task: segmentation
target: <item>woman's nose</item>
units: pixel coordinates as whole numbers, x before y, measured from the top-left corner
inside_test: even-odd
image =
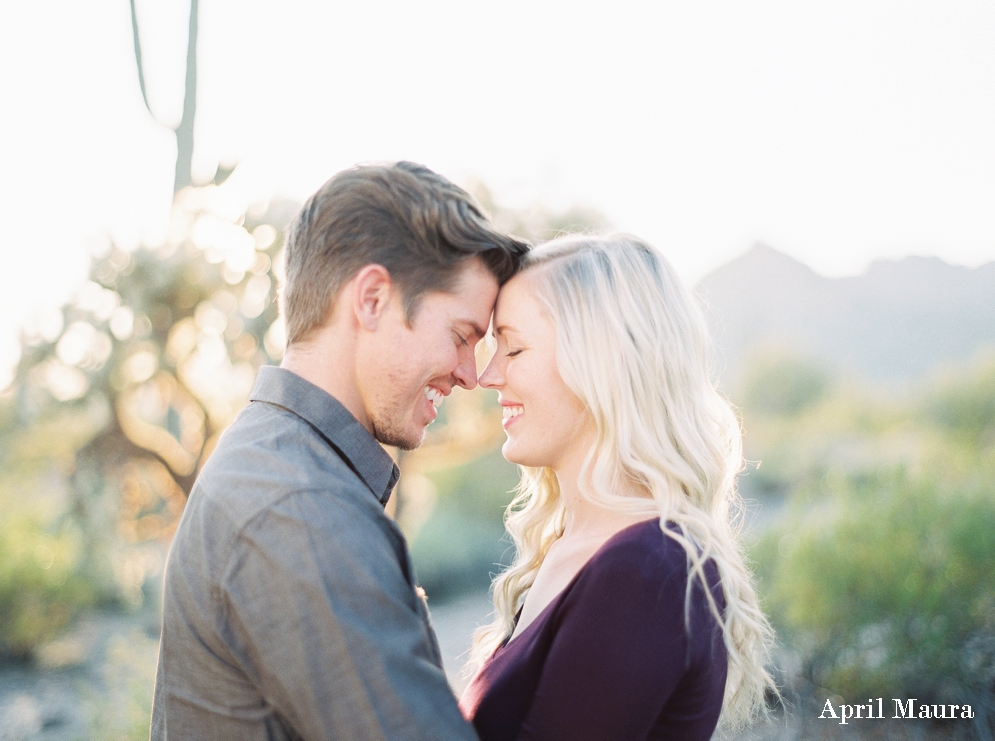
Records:
[[[498,358],[495,354],[487,365],[483,372],[479,374],[478,381],[479,385],[485,388],[499,388],[504,385],[503,375],[498,366]]]

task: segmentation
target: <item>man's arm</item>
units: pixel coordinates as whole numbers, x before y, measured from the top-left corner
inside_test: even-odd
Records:
[[[331,507],[327,490],[293,495],[268,508],[243,530],[222,581],[228,632],[225,638],[245,671],[274,709],[305,739],[477,739],[471,727],[461,716],[442,669],[436,664],[429,629],[419,613],[416,596],[392,540],[389,521],[359,505],[336,501]]]

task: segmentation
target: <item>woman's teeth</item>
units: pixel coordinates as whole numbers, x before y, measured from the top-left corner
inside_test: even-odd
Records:
[[[442,403],[443,395],[440,391],[429,386],[426,386],[423,391],[426,397],[432,402],[435,407],[437,407]]]
[[[524,413],[524,407],[520,405],[513,406],[503,406],[503,419],[506,420],[516,417]]]

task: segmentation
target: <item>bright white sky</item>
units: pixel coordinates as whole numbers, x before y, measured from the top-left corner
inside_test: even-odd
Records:
[[[662,247],[690,282],[762,240],[828,275],[859,273],[872,259],[923,253],[968,266],[995,260],[995,3],[843,0],[821,3],[734,0],[625,2],[451,1],[333,3],[315,0],[201,0],[200,77],[195,169],[208,178],[219,160],[240,162],[231,184],[249,201],[279,194],[304,199],[335,171],[361,160],[419,160],[459,182],[479,177],[508,205],[585,203],[603,210],[615,225]],[[162,240],[168,215],[175,148],[171,133],[153,122],[141,102],[133,55],[128,0],[53,0],[2,4],[0,48],[0,217],[6,285],[0,296],[0,366],[9,364],[18,326],[41,306],[61,303],[84,277],[91,248],[108,234],[125,246]],[[174,0],[138,0],[151,103],[163,119],[179,119],[187,3]]]

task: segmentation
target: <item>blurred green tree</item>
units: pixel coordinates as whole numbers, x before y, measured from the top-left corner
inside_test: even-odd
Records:
[[[69,571],[89,586],[93,599],[140,603],[147,577],[161,569],[162,554],[195,478],[221,432],[245,403],[258,365],[280,359],[283,349],[282,329],[274,302],[282,228],[297,205],[276,201],[267,208],[243,209],[220,187],[184,189],[175,202],[171,237],[161,246],[128,251],[112,246],[92,263],[90,279],[60,311],[24,331],[22,356],[7,402],[13,444],[5,447],[0,464],[8,478],[31,462],[48,461],[49,481],[35,474],[24,506],[43,498],[42,491],[65,489],[59,517],[35,518],[33,528],[73,534],[75,560]],[[4,604],[3,614],[16,623],[16,611],[27,611],[31,598],[23,592]],[[18,525],[7,517],[3,532],[32,531],[24,518]]]
[[[575,204],[563,210],[552,209],[540,202],[521,209],[505,207],[498,203],[489,188],[479,180],[468,184],[468,189],[490,215],[493,221],[499,228],[528,242],[535,244],[547,241],[561,235],[579,233],[603,233],[611,230],[612,226],[607,217],[596,208],[581,204]]]

